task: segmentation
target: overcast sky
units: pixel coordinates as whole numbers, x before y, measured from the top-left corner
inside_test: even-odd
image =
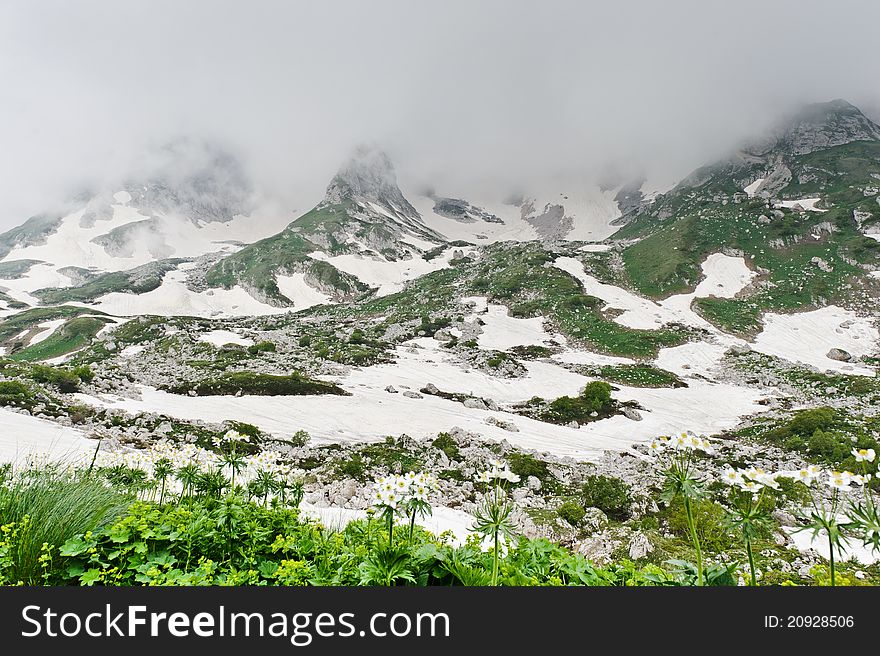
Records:
[[[443,193],[457,194],[492,186],[524,184],[558,175],[589,177],[608,162],[637,162],[679,175],[724,151],[796,103],[843,97],[867,108],[880,108],[880,55],[876,46],[880,3],[867,0],[715,2],[711,0],[572,2],[464,1],[332,1],[0,0],[0,227],[5,229],[54,204],[81,184],[106,184],[144,165],[150,148],[182,135],[215,140],[240,154],[261,189],[294,205],[320,191],[355,143],[373,142],[385,147],[407,179],[433,181]]]

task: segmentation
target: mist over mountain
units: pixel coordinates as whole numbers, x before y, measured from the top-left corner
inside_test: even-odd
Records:
[[[440,10],[398,1],[304,6],[262,2],[129,2],[111,8],[97,0],[76,3],[46,2],[39,10],[22,2],[0,6],[0,129],[1,229],[62,203],[84,187],[100,187],[127,174],[151,168],[150,154],[181,135],[233,152],[256,189],[301,213],[319,201],[330,178],[359,142],[378,143],[397,165],[404,187],[435,186],[437,193],[503,197],[534,187],[570,188],[581,180],[600,180],[610,167],[639,171],[662,188],[770,126],[777,116],[804,103],[843,97],[859,106],[878,107],[877,93],[864,83],[875,75],[876,56],[871,46],[880,9],[869,3],[746,2],[711,7],[699,2],[546,3],[448,2]]]

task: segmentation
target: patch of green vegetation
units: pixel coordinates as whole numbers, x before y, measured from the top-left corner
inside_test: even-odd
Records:
[[[600,381],[594,381],[587,384],[579,396],[575,397],[564,396],[556,399],[549,404],[540,415],[542,420],[557,424],[567,424],[573,421],[580,423],[587,423],[608,416],[613,412],[615,405],[611,396],[611,386],[607,383]]]
[[[276,352],[276,346],[273,342],[267,341],[262,341],[248,346],[247,351],[250,355],[257,355],[261,353],[272,353]]]
[[[716,298],[702,298],[694,300],[694,306],[698,313],[711,323],[727,332],[743,336],[751,336],[758,332],[761,326],[761,309],[755,301],[745,299],[729,298]]]
[[[149,263],[131,270],[102,274],[77,287],[57,288],[46,288],[35,291],[34,295],[44,303],[54,305],[71,302],[91,302],[104,295],[115,292],[129,292],[135,294],[142,294],[158,289],[166,273],[176,269],[179,264],[185,261],[181,259],[169,259]]]
[[[631,490],[629,485],[622,480],[617,478],[603,475],[589,475],[580,488],[582,502],[584,506],[598,508],[611,519],[622,521],[629,517],[631,501]]]
[[[509,349],[512,354],[521,359],[531,360],[550,357],[554,352],[554,350],[548,347],[539,345],[523,345],[521,346],[515,346]]]
[[[108,321],[107,319],[92,317],[77,317],[67,321],[50,336],[37,344],[24,348],[11,354],[11,358],[16,360],[35,361],[50,359],[62,356],[84,347],[89,344]]]
[[[838,470],[859,471],[859,466],[851,452],[853,448],[874,450],[880,453],[880,441],[876,438],[880,433],[880,416],[867,417],[850,414],[844,410],[827,407],[818,407],[795,412],[790,418],[762,422],[740,431],[741,435],[769,442],[780,447],[799,453],[809,460],[826,465]]]
[[[214,395],[247,395],[280,396],[330,394],[347,396],[347,392],[335,384],[312,379],[298,373],[286,375],[272,375],[245,371],[226,373],[216,378],[195,382],[185,382],[165,387],[168,391],[178,394],[186,394],[192,392],[199,396]]]
[[[567,500],[560,505],[557,509],[557,515],[571,525],[575,527],[579,526],[586,514],[585,508],[579,503],[573,500]]]
[[[542,484],[542,488],[552,491],[558,489],[560,483],[554,474],[549,469],[547,463],[525,452],[514,451],[505,455],[511,471],[521,477],[523,483],[531,476],[537,478]]]
[[[458,444],[450,434],[442,431],[432,442],[432,446],[440,450],[452,461],[460,460],[460,452]]]
[[[40,260],[26,259],[0,262],[0,279],[9,280],[18,279],[28,272],[32,266],[40,263]]]
[[[642,364],[602,366],[597,374],[604,379],[612,382],[635,387],[665,387],[678,388],[687,386],[680,378],[671,372],[649,365]]]
[[[104,313],[77,306],[59,306],[43,308],[32,308],[15,314],[0,320],[0,343],[11,346],[10,351],[15,349],[15,341],[11,339],[25,331],[34,328],[41,323],[58,319],[75,317],[82,314],[97,315],[103,315]]]

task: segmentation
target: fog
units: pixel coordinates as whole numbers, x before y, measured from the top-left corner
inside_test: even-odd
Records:
[[[85,186],[104,188],[154,167],[156,148],[182,137],[216,143],[239,156],[260,192],[293,210],[319,198],[331,175],[357,143],[370,142],[385,148],[406,180],[433,185],[439,192],[462,195],[541,185],[556,178],[593,180],[609,168],[678,177],[765,128],[780,114],[802,103],[843,97],[877,115],[880,102],[876,40],[880,3],[743,0],[730,3],[676,0],[663,2],[365,1],[306,2],[161,0],[91,1],[0,1],[0,228],[5,229],[55,205]]]

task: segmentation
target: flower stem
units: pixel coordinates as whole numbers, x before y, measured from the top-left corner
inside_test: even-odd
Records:
[[[494,541],[493,562],[492,585],[497,587],[498,569],[499,547],[499,536],[497,528],[494,532]]]
[[[832,532],[828,531],[829,541],[829,546],[830,566],[831,586],[834,587],[835,585],[835,570],[834,547],[833,541],[831,538],[831,533]]]
[[[703,585],[703,576],[702,555],[700,543],[696,532],[692,508],[689,497],[684,496],[684,501],[689,529],[696,552],[697,560],[698,582],[699,587]]]
[[[416,514],[416,510],[414,507],[411,511],[409,530],[409,541],[412,542],[413,538],[415,518]]]
[[[751,577],[751,585],[756,588],[757,584],[756,579],[756,574],[751,540],[747,538],[746,541],[746,546],[749,562]]]

